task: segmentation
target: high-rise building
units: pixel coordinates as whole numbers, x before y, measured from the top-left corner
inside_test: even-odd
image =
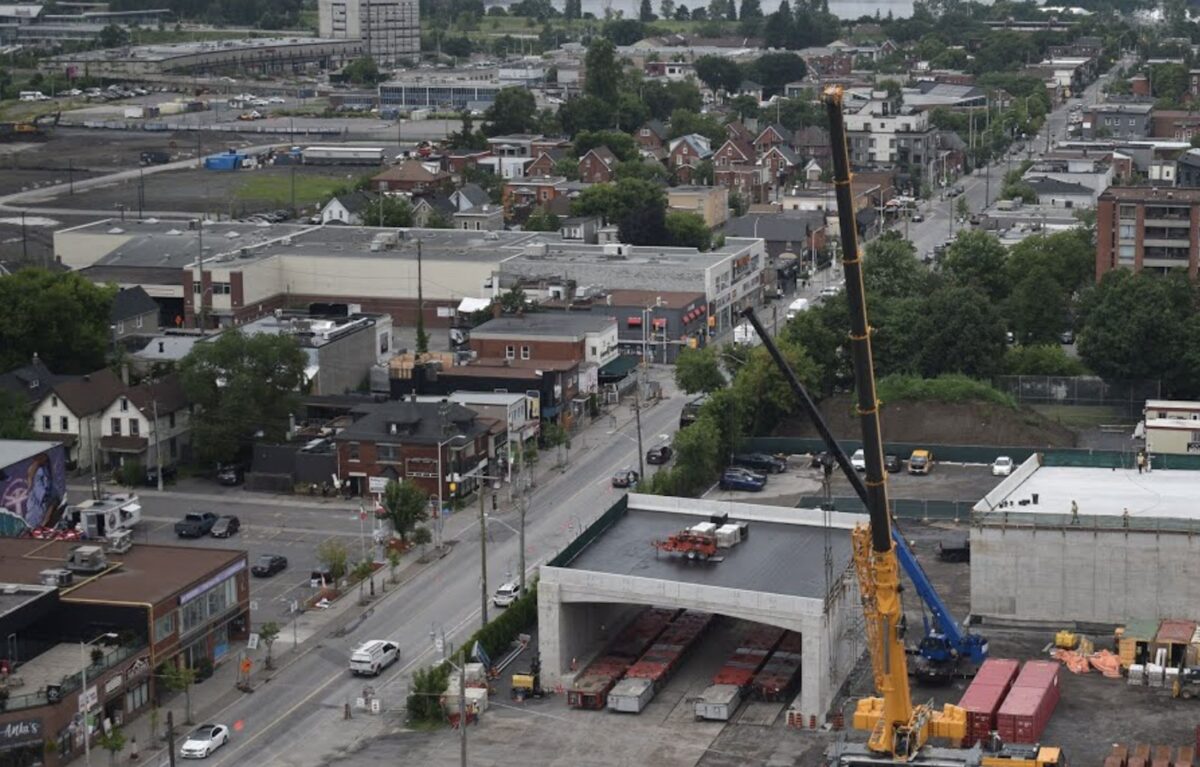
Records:
[[[319,0],[319,35],[324,38],[359,39],[364,41],[366,54],[380,63],[393,63],[420,54],[420,23],[419,0]]]

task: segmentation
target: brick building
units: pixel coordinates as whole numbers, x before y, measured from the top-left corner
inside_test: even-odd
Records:
[[[1185,268],[1192,279],[1196,279],[1200,256],[1200,188],[1110,187],[1100,195],[1097,205],[1097,232],[1096,277],[1098,281],[1108,271],[1117,268],[1163,272],[1176,268]]]
[[[495,318],[473,329],[470,338],[470,347],[481,358],[530,361],[571,361],[604,366],[617,356],[617,328],[615,319],[584,314],[559,314],[537,313],[520,316],[506,316]]]
[[[340,477],[363,494],[369,492],[371,478],[411,481],[432,497],[446,499],[465,496],[475,491],[480,476],[489,476],[498,471],[492,463],[503,457],[495,452],[498,446],[502,449],[507,439],[505,422],[495,419],[482,419],[475,411],[452,402],[424,402],[402,400],[359,405],[350,412],[354,421],[335,437]]]

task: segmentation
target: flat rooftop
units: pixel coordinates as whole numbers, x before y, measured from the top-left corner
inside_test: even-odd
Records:
[[[29,584],[0,583],[0,616],[6,615],[36,601],[47,597],[55,591],[55,587]]]
[[[1070,516],[1072,502],[1076,502],[1080,516],[1122,516],[1127,508],[1132,520],[1155,519],[1200,520],[1200,505],[1195,501],[1200,494],[1200,472],[1181,470],[1154,470],[1140,475],[1136,469],[1121,469],[1041,466],[1022,482],[1017,473],[1003,482],[988,500],[996,504],[1002,501],[1012,501],[1011,511],[1025,514]],[[982,515],[984,520],[1004,514],[1002,509],[995,509]],[[1038,494],[1038,504],[1019,505],[1021,501],[1030,500],[1034,494]]]
[[[276,38],[250,38],[229,40],[156,44],[73,53],[54,58],[68,60],[121,61],[163,61],[178,57],[209,53],[232,53],[267,49],[296,48],[320,44],[345,44],[352,41],[311,37],[298,37]]]
[[[651,543],[697,523],[708,521],[708,515],[693,515],[631,508],[613,525],[605,531],[566,567],[570,569],[818,599],[823,599],[827,591],[823,558],[827,528],[798,521],[794,524],[778,522],[750,521],[748,538],[732,548],[722,551],[724,562],[692,563],[679,556],[658,552]],[[827,530],[833,554],[833,571],[838,578],[848,565],[851,557],[850,530],[832,526]],[[729,522],[742,520],[734,513],[730,513]]]
[[[0,468],[7,467],[45,451],[62,443],[58,442],[29,440],[0,440]]]
[[[161,602],[230,566],[246,562],[246,552],[222,549],[137,544],[128,553],[108,555],[109,565],[118,567],[97,577],[77,573],[74,585],[61,590],[62,600],[83,599],[105,601]],[[61,541],[44,541],[26,538],[0,538],[0,582],[27,584],[40,584],[39,574],[42,570],[63,567],[72,547],[80,544]]]

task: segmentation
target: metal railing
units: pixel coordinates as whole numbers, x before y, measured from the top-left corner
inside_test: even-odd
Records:
[[[57,693],[52,701],[50,691],[45,687],[28,693],[14,694],[10,693],[2,710],[11,711],[33,708],[54,704],[81,688],[81,672],[63,676],[57,686]],[[102,648],[103,654],[99,661],[90,663],[87,669],[88,679],[93,680],[98,679],[104,672],[123,662],[138,653],[146,649],[146,643],[136,645],[124,645],[113,648]],[[17,666],[13,672],[13,677],[21,677],[21,666]]]

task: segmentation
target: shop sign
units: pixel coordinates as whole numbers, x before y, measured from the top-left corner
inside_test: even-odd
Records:
[[[42,740],[42,719],[28,719],[6,722],[0,725],[0,747],[7,747]]]
[[[123,674],[118,674],[113,677],[105,684],[104,689],[105,695],[110,694],[120,688],[123,682]]]
[[[127,674],[129,680],[134,680],[148,673],[150,669],[149,656],[144,656],[137,659],[129,668]]]

